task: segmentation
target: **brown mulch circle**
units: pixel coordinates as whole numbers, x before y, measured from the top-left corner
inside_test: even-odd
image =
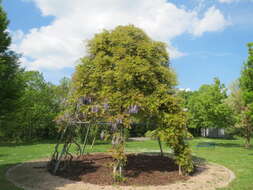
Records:
[[[8,169],[6,173],[6,178],[12,183],[21,188],[25,190],[166,190],[170,189],[185,190],[214,190],[218,188],[222,188],[227,186],[235,177],[234,173],[229,169],[217,164],[209,163],[201,163],[196,167],[196,171],[193,175],[188,177],[190,179],[177,181],[176,183],[170,183],[166,185],[124,185],[101,185],[93,184],[86,182],[73,180],[50,174],[47,169],[47,164],[50,158],[43,158],[43,159],[28,161],[24,163],[16,165]],[[111,171],[106,175],[111,176]]]
[[[184,181],[188,179],[188,177],[178,175],[178,167],[175,163],[174,160],[168,157],[162,157],[158,155],[131,154],[130,154],[127,157],[127,163],[124,169],[124,173],[125,181],[116,184],[121,185],[135,185],[139,186],[148,185],[164,185],[180,181]],[[99,185],[110,185],[115,184],[112,177],[112,168],[111,166],[113,159],[110,155],[104,154],[89,154],[91,155],[86,155],[79,159],[75,158],[72,162],[71,167],[63,171],[57,173],[57,176],[63,177],[71,180],[80,181],[87,183]]]

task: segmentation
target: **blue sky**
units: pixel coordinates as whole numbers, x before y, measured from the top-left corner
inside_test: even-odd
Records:
[[[184,88],[197,89],[203,84],[211,83],[214,77],[218,77],[224,83],[228,85],[234,80],[239,77],[243,62],[247,57],[247,50],[246,43],[253,41],[253,1],[249,0],[173,0],[169,1],[161,0],[154,1],[150,0],[130,0],[126,1],[120,0],[107,0],[107,4],[101,2],[103,0],[86,1],[82,0],[73,1],[63,0],[3,0],[3,4],[4,8],[7,12],[10,22],[9,29],[13,37],[13,44],[12,48],[19,53],[23,53],[22,65],[28,69],[32,70],[36,69],[42,72],[47,80],[56,83],[64,76],[70,76],[74,71],[74,66],[78,63],[78,59],[85,54],[85,49],[84,42],[95,34],[104,28],[111,29],[120,24],[134,24],[142,28],[154,39],[164,41],[170,45],[169,51],[171,55],[171,62],[178,75],[179,87]]]

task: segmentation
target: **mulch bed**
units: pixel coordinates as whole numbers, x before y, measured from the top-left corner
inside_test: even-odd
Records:
[[[130,153],[127,157],[127,164],[124,169],[124,175],[127,179],[125,181],[117,184],[122,185],[165,185],[170,183],[174,183],[178,181],[187,180],[188,178],[183,176],[179,176],[178,171],[178,167],[172,159],[168,157],[162,157],[155,155],[147,155],[139,154],[135,155]],[[112,177],[112,169],[111,165],[112,161],[112,157],[110,155],[102,154],[91,154],[83,156],[83,158],[75,159],[72,162],[71,167],[63,171],[58,172],[57,175],[66,178],[77,181],[83,181],[84,183],[88,183],[100,185],[110,185],[115,184]]]

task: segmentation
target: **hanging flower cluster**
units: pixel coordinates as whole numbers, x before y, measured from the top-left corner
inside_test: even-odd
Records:
[[[137,114],[139,111],[139,107],[137,105],[133,105],[132,107],[131,105],[128,111],[128,113],[133,114]]]

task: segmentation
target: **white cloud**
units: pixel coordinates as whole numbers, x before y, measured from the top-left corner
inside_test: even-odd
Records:
[[[184,91],[189,92],[192,90],[189,88],[179,88],[180,91]]]
[[[23,39],[24,35],[23,31],[21,30],[17,30],[15,31],[9,31],[10,34],[12,38],[12,40],[14,43],[19,41]]]
[[[227,22],[223,15],[219,10],[214,7],[210,7],[212,8],[209,8],[202,19],[195,22],[195,26],[193,28],[193,34],[195,34],[197,36],[201,35],[205,32],[207,32],[218,31],[223,29],[230,24],[229,23],[228,20]]]
[[[78,59],[85,54],[84,41],[90,39],[95,33],[100,32],[103,28],[108,29],[112,29],[118,25],[122,25],[133,24],[143,29],[154,39],[164,41],[169,44],[172,39],[185,33],[189,33],[196,36],[199,36],[206,32],[210,32],[222,30],[229,24],[222,14],[216,7],[210,7],[202,18],[196,10],[187,10],[176,6],[172,3],[165,0],[105,0],[94,0],[90,1],[86,0],[77,0],[73,1],[67,0],[30,0],[36,4],[44,16],[49,15],[56,17],[50,25],[32,29],[26,34],[22,36],[22,40],[17,43],[13,46],[16,51],[22,53],[27,60],[25,66],[33,68],[40,68],[59,69],[73,66]],[[169,47],[171,58],[186,55],[175,48]]]
[[[184,56],[188,55],[187,54],[180,51],[176,48],[172,46],[169,46],[167,49],[167,50],[169,53],[169,57],[173,59],[176,58]]]

